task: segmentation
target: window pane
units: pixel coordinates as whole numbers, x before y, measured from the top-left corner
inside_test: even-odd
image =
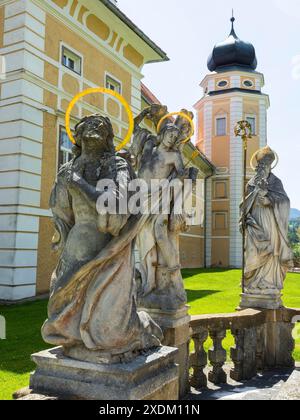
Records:
[[[251,117],[248,117],[247,120],[250,124],[252,129],[252,133],[253,135],[256,134],[256,122],[255,118]]]
[[[62,64],[71,70],[79,74],[81,74],[81,70],[82,62],[81,57],[80,57],[71,51],[64,47],[61,48],[63,48],[62,53]]]
[[[69,68],[73,70],[75,69],[75,64],[74,60],[70,59],[69,60]]]
[[[106,76],[106,87],[111,90],[115,91],[120,94],[121,92],[121,85],[120,83],[109,76]]]
[[[217,121],[217,136],[222,136],[226,135],[226,118],[218,118]]]
[[[60,132],[59,151],[59,168],[63,165],[68,162],[72,159],[72,144],[65,130],[61,128]]]

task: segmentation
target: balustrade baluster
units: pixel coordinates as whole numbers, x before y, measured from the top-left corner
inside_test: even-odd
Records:
[[[209,333],[213,341],[213,347],[209,350],[208,354],[209,360],[213,368],[208,377],[210,382],[217,384],[227,383],[227,377],[226,372],[222,369],[225,363],[227,358],[227,354],[222,345],[223,340],[226,336],[226,330],[222,329],[218,330],[213,329]]]
[[[246,329],[240,328],[233,328],[232,333],[235,338],[235,346],[231,350],[231,356],[234,366],[230,373],[231,378],[238,381],[248,380],[256,376],[257,372],[257,366],[256,362],[257,352],[257,335],[256,328],[250,328]]]
[[[191,356],[191,368],[193,369],[193,373],[191,379],[191,386],[197,389],[204,388],[207,386],[207,378],[204,371],[207,365],[207,354],[204,349],[204,345],[208,337],[208,331],[203,328],[198,334],[193,336],[192,339],[194,343],[195,348],[195,352]]]

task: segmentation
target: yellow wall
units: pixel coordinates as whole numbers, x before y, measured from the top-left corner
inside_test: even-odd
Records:
[[[204,266],[204,239],[200,238],[186,237],[180,237],[180,250],[181,264],[183,268],[198,268]]]
[[[219,239],[215,238],[212,242],[212,259],[211,263],[212,267],[227,267],[230,265],[229,258],[229,245],[230,247],[229,239]]]
[[[54,229],[52,219],[45,217],[41,217],[40,220],[39,234],[38,253],[37,285],[37,295],[48,293],[52,274],[55,268],[58,261],[58,255],[51,251],[51,244],[52,238],[54,234]]]
[[[85,40],[76,34],[51,15],[47,14],[46,23],[46,37],[45,50],[47,55],[59,63],[60,51],[60,45],[61,41],[65,43],[83,56],[83,75],[85,79],[99,86],[103,86],[105,81],[105,72],[110,73],[122,82],[122,94],[130,105],[131,101],[131,74],[123,69],[116,61],[103,54]],[[76,82],[72,81],[72,76],[68,75],[64,75],[64,88],[67,93],[74,94],[79,91],[79,86],[76,86]],[[87,96],[84,101],[88,102],[92,101]],[[124,110],[123,121],[126,121],[125,112]],[[73,79],[76,80],[75,75]]]

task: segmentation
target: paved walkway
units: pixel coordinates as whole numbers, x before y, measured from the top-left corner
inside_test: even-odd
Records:
[[[234,381],[229,378],[227,384],[216,386],[210,383],[208,384],[208,388],[204,390],[197,390],[193,389],[191,394],[188,399],[196,401],[203,400],[271,400],[276,398],[283,386],[288,380],[293,372],[293,370],[279,370],[275,371],[272,371],[257,375],[257,377],[249,381],[240,383]],[[229,375],[230,366],[226,366],[226,370]]]

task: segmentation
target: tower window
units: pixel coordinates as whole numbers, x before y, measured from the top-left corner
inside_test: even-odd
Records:
[[[250,87],[248,88],[253,87],[253,82],[250,80],[245,80],[243,83],[243,85],[246,87]]]
[[[248,117],[246,118],[250,125],[251,125],[252,135],[256,135],[256,118],[254,117]]]
[[[77,55],[63,46],[62,49],[62,64],[69,69],[74,72],[80,75],[81,75],[82,67],[82,58]]]
[[[63,165],[69,162],[72,158],[72,144],[65,129],[62,127],[60,127],[59,140],[59,168]]]
[[[111,77],[112,76],[107,75],[106,78],[106,88],[114,91],[120,94],[121,94],[121,83]]]
[[[223,81],[218,82],[217,86],[221,88],[224,87],[226,87],[228,84],[229,83],[225,80],[221,80]]]
[[[227,133],[227,124],[226,117],[216,118],[216,135],[219,136],[225,136]]]

